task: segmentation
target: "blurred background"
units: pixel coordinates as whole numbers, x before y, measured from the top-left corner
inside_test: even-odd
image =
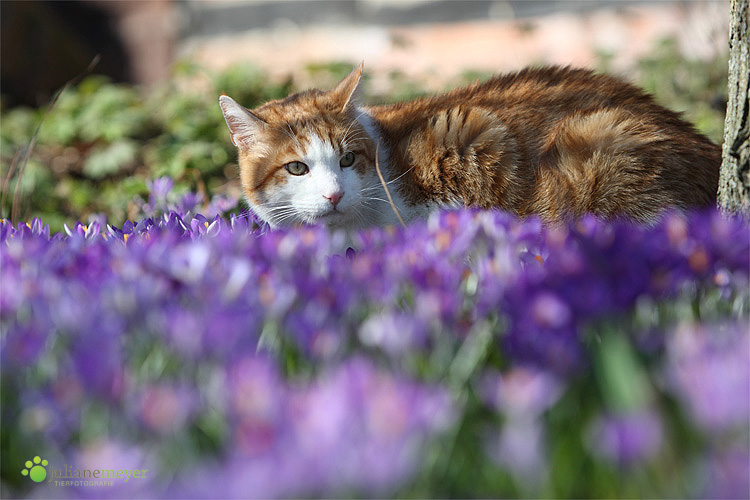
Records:
[[[312,86],[327,87],[364,60],[366,77],[365,97],[371,102],[394,101],[436,91],[532,64],[571,64],[616,74],[645,87],[663,104],[683,113],[717,143],[721,138],[726,92],[729,1],[676,1],[648,2],[600,0],[577,1],[531,0],[131,0],[0,1],[0,87],[1,101],[0,161],[4,182],[0,216],[17,220],[43,215],[53,224],[101,215],[114,218],[116,223],[140,215],[132,197],[147,194],[146,180],[170,175],[178,189],[199,190],[207,204],[215,193],[238,198],[233,151],[216,104],[217,94],[227,93],[249,107]],[[69,87],[50,108],[55,93],[68,83]],[[34,149],[26,148],[34,137]]]
[[[335,61],[356,64],[363,60],[377,90],[387,90],[387,77],[397,71],[434,89],[464,69],[485,72],[507,71],[535,63],[594,66],[602,56],[612,57],[610,70],[625,73],[660,41],[672,38],[682,54],[707,60],[727,51],[729,1],[646,2],[603,0],[564,1],[546,0],[145,0],[2,1],[2,92],[10,102],[42,106],[63,83],[82,72],[97,53],[101,58],[95,70],[116,80],[151,86],[171,77],[173,63],[185,58],[209,68],[224,69],[239,61],[255,64],[276,78],[290,77],[307,66]]]

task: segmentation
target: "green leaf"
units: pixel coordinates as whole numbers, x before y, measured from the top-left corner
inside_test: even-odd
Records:
[[[100,179],[110,175],[116,174],[134,162],[137,155],[138,149],[134,141],[123,139],[106,146],[96,148],[89,156],[84,164],[83,171],[87,176],[96,179]]]
[[[652,391],[646,371],[639,362],[633,349],[624,333],[620,331],[608,331],[601,338],[601,342],[595,353],[595,364],[597,378],[603,397],[608,408],[618,412],[625,412],[638,409],[647,406],[652,397]]]

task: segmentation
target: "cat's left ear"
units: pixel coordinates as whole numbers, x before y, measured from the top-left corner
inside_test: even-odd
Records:
[[[364,62],[363,62],[340,82],[332,91],[336,103],[341,111],[354,104],[357,98],[363,71]]]

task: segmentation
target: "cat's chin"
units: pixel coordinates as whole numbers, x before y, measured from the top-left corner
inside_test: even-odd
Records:
[[[315,218],[315,223],[324,224],[331,227],[345,227],[349,225],[349,217],[345,213],[338,211],[329,211]]]
[[[275,221],[266,221],[272,229],[293,228],[299,228],[314,225],[324,225],[336,229],[350,229],[355,225],[351,219],[345,213],[338,211],[332,211],[320,215],[312,216],[308,216],[303,219],[299,219],[295,221],[280,224]]]
[[[309,223],[314,224],[325,225],[332,229],[355,230],[365,227],[367,224],[363,225],[362,217],[358,217],[356,207],[348,206],[343,210],[329,210],[321,214],[317,214]]]

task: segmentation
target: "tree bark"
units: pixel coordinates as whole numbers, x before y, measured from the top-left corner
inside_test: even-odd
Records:
[[[750,86],[750,39],[748,31],[748,0],[732,0],[730,18],[730,43],[728,100],[727,111],[724,128],[723,159],[720,172],[719,185],[717,196],[719,208],[726,214],[738,214],[750,219],[750,106],[748,102],[748,93]]]

